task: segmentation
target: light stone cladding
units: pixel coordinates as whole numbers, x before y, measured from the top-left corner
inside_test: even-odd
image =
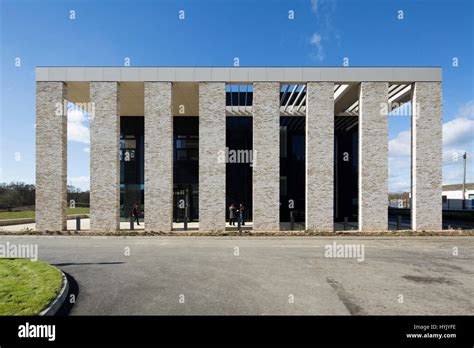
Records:
[[[148,231],[169,231],[172,229],[173,207],[173,125],[172,102],[172,84],[169,82],[144,82],[144,125],[145,132],[144,143],[145,169],[144,182],[145,229]]]
[[[36,230],[42,231],[46,230],[55,231],[66,230],[67,186],[67,110],[64,106],[67,90],[65,82],[36,82],[36,204]]]
[[[280,96],[279,98],[280,86],[278,82],[257,82],[253,84],[253,151],[254,156],[253,169],[253,231],[270,231],[279,230],[280,226],[280,164]],[[255,157],[257,160],[255,164]]]
[[[120,126],[120,118],[118,98],[119,87],[117,82],[90,82],[90,95],[91,101],[94,105],[94,113],[91,115],[90,126],[90,226],[91,230],[114,231],[119,230],[120,186],[119,148]]]
[[[334,217],[333,213],[334,203],[334,83],[330,82],[311,82],[307,84],[307,108],[305,121],[306,133],[305,137],[306,145],[306,185],[305,189],[306,195],[305,213],[306,221],[306,229],[310,230],[329,231],[334,231]]]
[[[199,229],[204,231],[215,230],[224,230],[226,218],[226,163],[222,154],[225,153],[226,143],[226,124],[225,101],[225,83],[215,82],[204,82],[199,84]]]
[[[442,70],[438,67],[36,67],[36,229],[53,231],[66,230],[67,184],[67,123],[66,100],[76,103],[90,103],[90,226],[93,231],[118,231],[120,224],[120,101],[124,116],[133,116],[125,109],[132,104],[139,110],[134,116],[144,116],[144,149],[145,230],[150,231],[171,231],[173,223],[173,110],[181,99],[191,103],[194,111],[189,116],[199,116],[199,228],[204,231],[224,230],[228,208],[226,204],[226,84],[253,84],[253,169],[252,181],[253,231],[280,230],[280,204],[289,204],[280,200],[280,101],[281,85],[306,84],[305,152],[305,228],[311,230],[334,231],[334,124],[337,111],[355,103],[358,85],[359,106],[358,179],[359,230],[368,231],[388,229],[388,121],[387,117],[389,85],[412,85],[412,181],[412,229],[417,230],[440,230],[442,225]],[[334,91],[335,85],[351,84],[351,89]],[[408,101],[408,94],[390,97],[402,102]],[[337,96],[335,108],[334,92]]]
[[[442,88],[440,82],[416,82],[413,89],[412,106],[412,230],[442,230]]]
[[[388,96],[388,82],[362,82],[360,86],[359,109],[359,231],[388,230],[388,118],[387,114]]]

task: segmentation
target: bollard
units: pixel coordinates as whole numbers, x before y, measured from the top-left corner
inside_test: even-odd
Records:
[[[80,231],[81,229],[81,219],[78,215],[76,218],[76,231]]]
[[[401,215],[397,215],[397,230],[400,230],[401,228],[401,223],[402,217]]]
[[[241,231],[241,221],[239,216],[238,221],[238,226],[237,224],[238,228],[239,234]]]
[[[134,230],[134,222],[133,217],[130,217],[130,230]]]
[[[290,230],[294,230],[294,211],[290,211]]]
[[[188,207],[186,204],[185,209],[184,224],[184,230],[187,230],[188,226]]]
[[[347,230],[348,228],[348,218],[346,215],[344,218],[344,230]]]

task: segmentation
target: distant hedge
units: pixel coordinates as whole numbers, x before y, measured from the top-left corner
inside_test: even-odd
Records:
[[[23,207],[34,207],[35,203],[35,185],[21,182],[12,182],[10,183],[0,183],[0,210],[14,210]],[[76,206],[89,206],[89,191],[83,191],[69,184],[67,188],[68,192],[68,202],[72,199],[76,201]]]

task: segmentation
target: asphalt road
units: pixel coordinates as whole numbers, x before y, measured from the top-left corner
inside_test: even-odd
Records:
[[[448,314],[457,315],[474,313],[474,237],[313,238],[305,237],[280,238],[216,237],[96,237],[0,236],[0,244],[38,244],[39,258],[56,265],[73,277],[78,289],[77,299],[70,313],[74,315],[208,314],[282,314],[349,315]],[[347,257],[326,257],[326,245],[353,245],[364,248],[363,261]],[[452,255],[456,247],[459,255]]]

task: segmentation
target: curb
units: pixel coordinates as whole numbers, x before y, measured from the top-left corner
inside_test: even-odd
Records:
[[[56,314],[59,309],[65,301],[69,292],[69,284],[67,278],[64,273],[60,270],[61,273],[63,278],[63,285],[61,290],[57,297],[48,305],[48,307],[39,313],[39,316],[52,316]]]
[[[140,230],[123,230],[112,232],[105,232],[84,230],[78,231],[69,230],[67,231],[31,231],[27,232],[9,231],[4,231],[0,226],[0,236],[31,236],[36,237],[40,236],[59,237],[83,237],[87,238],[94,237],[172,237],[474,237],[474,229],[454,230],[424,231],[400,230],[363,232],[356,230],[339,231],[329,232],[308,232],[303,230],[285,231],[261,231],[257,232],[249,231],[244,231],[241,235],[237,231],[205,232],[200,232],[196,230],[185,231],[151,232]]]

